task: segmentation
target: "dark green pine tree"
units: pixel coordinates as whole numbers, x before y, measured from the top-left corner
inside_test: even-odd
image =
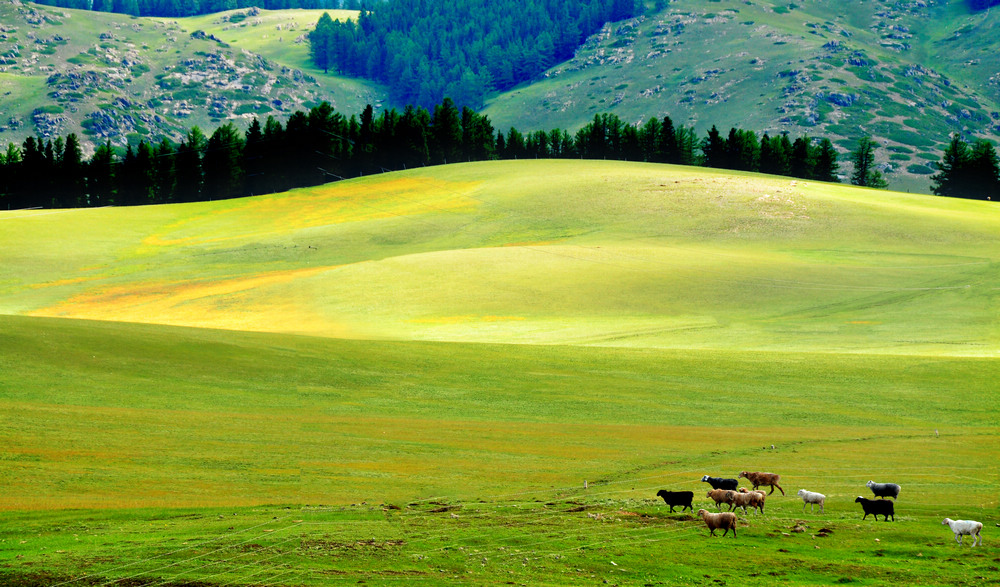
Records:
[[[968,172],[970,176],[969,181],[969,192],[965,197],[974,199],[995,200],[1000,196],[1000,171],[997,154],[993,145],[989,140],[981,139],[972,144]]]
[[[334,57],[334,22],[329,13],[324,12],[319,19],[315,29],[308,34],[310,55],[316,67],[323,69],[324,73],[328,73],[331,66],[337,65],[333,63]]]
[[[761,172],[776,175],[789,175],[790,171],[790,161],[792,144],[785,133],[778,137],[770,137],[766,132],[761,141],[761,163],[760,168]]]
[[[113,148],[109,138],[106,143],[98,145],[88,165],[88,176],[89,206],[105,206],[117,203],[116,194],[116,162]]]
[[[854,166],[854,170],[851,177],[851,183],[854,185],[877,188],[883,188],[887,187],[887,182],[876,167],[874,153],[876,144],[870,137],[866,136],[859,139],[856,149],[851,154],[851,159]]]
[[[713,125],[709,131],[707,136],[702,142],[701,148],[703,165],[707,167],[722,168],[726,167],[726,140],[722,138],[718,129]]]
[[[61,150],[61,155],[58,165],[58,179],[60,203],[64,206],[78,206],[86,204],[84,166],[82,148],[76,133],[69,133]]]
[[[506,141],[505,158],[510,159],[520,159],[526,157],[527,150],[523,134],[512,126],[507,133]]]
[[[204,181],[204,174],[202,162],[203,154],[207,144],[207,139],[199,127],[195,126],[187,134],[184,141],[180,144],[177,150],[175,166],[177,179],[175,200],[182,202],[201,201]]]
[[[438,163],[461,162],[463,132],[460,113],[454,102],[451,98],[445,98],[440,105],[435,106],[431,123],[432,145],[432,163]]]
[[[243,170],[241,166],[243,145],[243,140],[240,132],[231,122],[217,128],[208,140],[203,159],[204,173],[204,189],[209,199],[226,199],[238,196],[241,192],[243,176]]]
[[[430,114],[424,107],[415,107],[409,105],[405,108],[399,124],[397,134],[402,154],[401,161],[405,168],[411,168],[428,164],[430,157],[429,145],[430,139]]]
[[[815,154],[810,137],[806,136],[795,138],[795,140],[792,144],[792,148],[789,160],[789,176],[805,179],[813,179],[816,162]]]
[[[160,203],[174,202],[176,197],[176,152],[171,142],[164,137],[154,150],[154,161],[153,166],[155,181],[155,202]]]
[[[463,107],[461,116],[463,160],[482,161],[491,159],[495,157],[495,146],[494,129],[488,117],[477,113],[469,107]]]
[[[831,141],[827,137],[819,140],[816,152],[813,178],[819,181],[832,182],[838,182],[837,172],[839,168],[838,159],[838,155]]]
[[[968,190],[968,169],[971,156],[969,146],[957,132],[952,136],[937,165],[939,172],[931,176],[933,193],[940,196],[953,197],[964,197]]]
[[[655,117],[651,117],[639,130],[639,142],[642,155],[642,160],[649,162],[663,162],[663,157],[658,148],[658,141],[662,126],[659,120]]]

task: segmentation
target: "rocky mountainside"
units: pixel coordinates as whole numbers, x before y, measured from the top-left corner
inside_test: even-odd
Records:
[[[156,141],[163,137],[178,140],[194,125],[210,130],[225,122],[274,115],[280,119],[325,100],[346,112],[357,113],[368,103],[380,103],[383,97],[375,86],[311,74],[301,56],[307,52],[305,37],[318,16],[318,11],[283,11],[269,14],[254,8],[195,19],[142,19],[119,15],[71,10],[6,0],[0,4],[0,129],[0,144],[21,142],[27,135],[54,137],[76,132],[90,145],[107,140],[118,146],[144,139]],[[259,52],[244,48],[247,39],[253,39]],[[270,38],[272,44],[258,42]]]
[[[630,122],[668,115],[677,123],[695,127],[701,136],[714,123],[724,130],[732,126],[763,132],[828,137],[846,154],[863,134],[873,135],[880,147],[876,157],[892,188],[924,190],[951,132],[996,140],[1000,134],[1000,50],[1000,10],[972,10],[965,2],[874,0],[800,0],[796,2],[759,0],[673,0],[661,12],[606,26],[568,61],[549,70],[544,79],[493,99],[485,111],[499,128],[579,127],[599,112],[611,111]]]

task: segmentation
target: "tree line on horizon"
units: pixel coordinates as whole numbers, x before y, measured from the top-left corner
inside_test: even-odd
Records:
[[[0,207],[7,209],[153,204],[200,201],[280,192],[364,175],[430,165],[498,159],[549,158],[610,159],[693,165],[773,174],[822,181],[838,181],[838,154],[829,140],[764,134],[733,128],[724,136],[715,126],[701,139],[690,126],[674,125],[669,116],[651,118],[641,125],[625,123],[616,114],[596,114],[593,120],[572,135],[562,128],[524,133],[513,127],[505,132],[495,130],[488,117],[446,99],[431,110],[416,106],[381,111],[377,116],[370,104],[358,115],[344,116],[325,101],[307,112],[295,111],[284,125],[270,115],[263,124],[255,118],[244,133],[228,122],[207,135],[195,126],[179,141],[141,142],[121,150],[105,142],[85,161],[79,138],[74,134],[50,140],[28,136],[21,145],[10,143],[0,154]],[[942,159],[935,194],[980,199],[996,198],[1000,190],[1000,173],[992,143],[978,140],[972,148],[956,137]],[[886,187],[874,163],[875,142],[864,136],[850,156],[855,168],[850,180],[855,185]],[[976,169],[976,182],[964,181]]]

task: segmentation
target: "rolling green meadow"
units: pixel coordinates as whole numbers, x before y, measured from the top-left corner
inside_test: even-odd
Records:
[[[181,585],[476,584],[984,585],[999,582],[1000,328],[1000,215],[995,204],[654,164],[567,160],[487,162],[422,168],[253,198],[149,207],[0,211],[0,585]],[[735,477],[741,470],[781,472],[784,493],[769,494],[764,515],[739,513],[738,536],[714,537],[691,511],[669,513],[656,490],[694,490],[694,510],[710,508],[701,476]],[[864,520],[855,496],[870,496],[867,480],[901,484],[894,522]],[[983,547],[958,546],[944,517],[983,521]],[[801,488],[827,494],[825,512],[802,511]]]

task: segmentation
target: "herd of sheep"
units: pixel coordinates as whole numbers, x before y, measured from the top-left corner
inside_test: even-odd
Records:
[[[776,488],[784,495],[778,474],[742,471],[736,479],[705,476],[700,480],[710,484],[712,488],[705,496],[714,501],[719,512],[714,513],[701,508],[698,513],[714,537],[715,530],[723,530],[723,537],[731,530],[736,537],[737,519],[734,510],[741,507],[746,514],[748,507],[763,514],[767,496],[772,494]],[[879,514],[885,521],[894,520],[894,501],[899,497],[900,485],[893,483],[876,483],[869,480],[866,485],[877,499],[870,499],[860,496],[854,502],[861,504],[865,519],[872,514],[877,521]],[[946,517],[941,524],[949,526],[954,533],[956,541],[962,545],[965,534],[973,537],[973,547],[982,543],[981,533],[982,523],[969,520],[952,520]],[[657,494],[673,512],[675,507],[693,510],[693,492],[660,490]],[[823,494],[802,489],[797,494],[803,501],[803,512],[808,504],[811,512],[817,504],[823,514],[826,498]],[[752,491],[738,487],[740,478],[746,478],[753,487]],[[721,512],[722,503],[729,506],[729,511]],[[757,488],[768,486],[772,489],[768,493]]]

